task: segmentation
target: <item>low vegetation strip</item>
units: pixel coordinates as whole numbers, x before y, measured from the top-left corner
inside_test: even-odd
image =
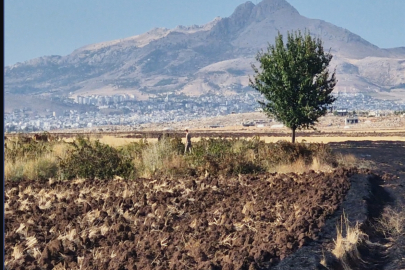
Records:
[[[122,145],[114,145],[114,141],[110,143],[103,143],[97,138],[79,136],[72,141],[55,141],[49,142],[28,140],[22,136],[7,140],[5,147],[5,179],[14,181],[25,180],[46,180],[50,178],[61,179],[89,178],[94,179],[112,179],[117,176],[127,179],[135,179],[141,177],[163,176],[178,177],[184,176],[217,175],[227,176],[243,174],[279,171],[280,166],[288,166],[294,163],[300,170],[310,168],[315,170],[328,169],[338,166],[337,158],[332,152],[330,146],[320,143],[301,143],[293,144],[286,141],[281,141],[274,143],[266,143],[257,136],[250,139],[230,138],[202,138],[197,142],[193,142],[191,153],[184,154],[185,145],[179,136],[166,134],[157,142],[150,142],[146,139],[142,139]]]
[[[318,237],[327,217],[337,209],[350,187],[349,177],[351,172],[342,168],[329,173],[316,173],[312,171],[302,174],[290,173],[286,174],[268,173],[257,175],[242,175],[234,177],[186,177],[174,179],[165,178],[128,180],[117,179],[109,181],[96,180],[46,181],[7,181],[5,193],[5,245],[7,269],[52,269],[57,266],[72,269],[263,269],[276,264],[285,257]]]

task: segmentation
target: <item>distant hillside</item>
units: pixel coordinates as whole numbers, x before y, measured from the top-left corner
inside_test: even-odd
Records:
[[[248,75],[253,74],[251,64],[259,50],[267,47],[268,42],[273,43],[278,31],[285,35],[288,31],[300,29],[310,31],[313,35],[322,38],[326,49],[331,48],[331,52],[334,56],[331,68],[336,68],[338,81],[336,91],[366,91],[375,92],[401,88],[405,88],[405,47],[390,49],[381,49],[347,30],[321,20],[307,18],[300,15],[296,9],[284,0],[264,0],[257,5],[247,2],[237,7],[232,15],[226,18],[216,18],[205,25],[188,27],[180,26],[173,29],[156,28],[144,34],[124,39],[89,45],[78,49],[66,56],[45,56],[4,68],[6,100],[9,94],[33,95],[52,91],[65,95],[71,92],[75,94],[112,94],[116,93],[151,94],[173,91],[182,92],[188,95],[199,95],[210,92],[233,94],[248,88]]]

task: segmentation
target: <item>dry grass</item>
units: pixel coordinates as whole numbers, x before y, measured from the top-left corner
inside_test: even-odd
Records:
[[[68,152],[68,150],[72,147],[68,144],[64,143],[57,143],[53,145],[52,149],[52,153],[54,157],[56,157],[65,158]]]
[[[232,148],[231,150],[232,152],[237,154],[243,152],[245,149],[245,145],[244,140],[238,140],[233,143],[231,148]]]
[[[375,165],[373,161],[362,159],[357,158],[355,155],[351,154],[345,154],[339,153],[336,155],[336,159],[339,165],[339,166],[348,168],[355,167],[356,167],[360,169],[375,169]]]
[[[41,156],[33,158],[22,158],[18,159],[14,162],[7,160],[4,161],[4,174],[5,180],[19,180],[23,179],[38,180],[48,179],[56,176],[58,171],[58,161],[56,156],[51,153],[47,153]]]
[[[327,260],[324,253],[324,250],[322,250],[322,257],[320,261],[320,264],[326,268],[328,268]]]
[[[169,158],[164,160],[163,163],[163,167],[166,168],[166,171],[168,175],[172,177],[176,176],[176,173],[181,172],[183,168],[187,168],[187,164],[183,157],[183,156],[178,155],[174,155]]]
[[[340,226],[337,226],[337,238],[338,239],[334,240],[335,246],[332,253],[339,261],[345,270],[350,270],[349,261],[361,261],[361,257],[359,253],[358,248],[359,244],[363,242],[367,235],[360,230],[358,222],[353,226],[350,225],[347,216],[343,213]]]
[[[376,229],[380,232],[384,234],[385,237],[393,240],[394,242],[401,238],[405,237],[405,208],[404,206],[400,209],[394,209],[390,207],[386,207],[383,212],[381,217],[377,221]]]
[[[20,161],[19,160],[14,163],[6,159],[4,162],[4,176],[6,181],[11,180],[16,180],[23,179],[24,175],[24,162]]]
[[[139,142],[140,139],[122,138],[117,137],[113,136],[105,135],[100,138],[91,138],[94,140],[98,139],[101,143],[106,144],[115,148],[126,145],[132,142]]]
[[[355,155],[351,154],[344,154],[338,153],[337,156],[337,160],[339,164],[340,165],[344,167],[354,167],[358,165],[359,164],[359,160],[357,159]]]
[[[375,227],[376,231],[381,232],[388,241],[388,243],[384,246],[387,248],[386,252],[389,258],[390,264],[395,267],[387,267],[390,269],[404,269],[405,251],[405,206],[402,205],[396,208],[392,208],[391,206],[386,207],[379,218],[376,220]]]
[[[333,168],[329,165],[324,163],[318,159],[319,158],[314,157],[311,164],[306,164],[303,158],[300,158],[294,162],[290,164],[283,164],[275,166],[270,167],[266,170],[271,173],[277,172],[278,173],[288,173],[292,172],[297,173],[302,173],[306,172],[310,170],[313,170],[317,172],[330,172]]]
[[[63,142],[59,142],[54,144],[44,152],[42,154],[28,155],[21,156],[16,158],[14,162],[9,159],[5,159],[4,164],[4,172],[5,180],[19,180],[23,179],[38,180],[42,180],[57,177],[58,169],[58,158],[65,158],[68,152],[68,150],[72,146]]]
[[[14,245],[12,256],[13,256],[15,260],[17,260],[23,257],[24,253],[24,248],[20,245],[16,245],[15,247]]]
[[[142,154],[143,172],[142,176],[146,177],[150,177],[158,171],[160,171],[164,168],[167,170],[171,168],[170,166],[175,166],[181,163],[180,159],[183,159],[180,157],[175,157],[178,156],[172,149],[171,145],[163,139],[163,140],[150,144],[147,148],[143,149]]]

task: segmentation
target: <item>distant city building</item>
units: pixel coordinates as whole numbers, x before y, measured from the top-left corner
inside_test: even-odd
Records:
[[[348,115],[348,110],[346,109],[337,109],[336,111],[336,115],[340,116],[344,116]]]
[[[355,124],[359,123],[359,119],[357,117],[354,117],[350,118],[345,118],[345,125],[354,124]]]

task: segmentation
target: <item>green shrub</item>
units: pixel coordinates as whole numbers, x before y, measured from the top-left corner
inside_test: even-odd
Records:
[[[307,166],[308,165],[311,164],[315,158],[325,164],[330,165],[333,167],[337,166],[336,158],[331,149],[328,145],[320,143],[293,143],[286,141],[278,141],[280,142],[264,144],[258,149],[258,158],[260,161],[262,167],[269,168],[279,165],[287,164],[291,164],[299,160],[303,160]]]
[[[93,179],[95,178],[104,179],[111,179],[116,176],[127,178],[134,174],[135,169],[130,159],[124,155],[117,149],[105,144],[100,143],[99,140],[91,141],[90,139],[80,136],[72,143],[73,149],[68,151],[66,158],[60,160],[61,178],[70,179],[77,177]]]
[[[191,154],[186,156],[187,164],[199,174],[203,174],[207,172],[214,175],[220,174],[227,175],[252,173],[262,171],[262,169],[256,161],[255,158],[260,141],[258,137],[251,140],[242,140],[238,138],[229,139],[221,138],[212,138],[206,139],[202,138],[199,142],[193,143],[193,149]],[[253,159],[250,154],[253,154]]]
[[[231,139],[217,138],[203,139],[193,144],[193,150],[191,154],[186,156],[187,163],[190,168],[194,168],[198,175],[207,172],[214,174],[232,175],[252,173],[265,171],[278,165],[291,164],[299,160],[303,160],[308,165],[312,164],[314,157],[327,164],[336,166],[336,160],[329,146],[322,144],[293,143],[286,141],[280,141],[276,143],[266,143],[256,136],[249,140],[235,138]]]
[[[276,143],[266,143],[256,136],[249,140],[236,138],[229,139],[217,138],[202,139],[193,143],[192,153],[183,154],[185,146],[180,137],[162,136],[157,143],[150,143],[145,139],[115,148],[106,144],[83,137],[79,137],[71,143],[34,142],[22,137],[8,141],[5,150],[5,180],[32,179],[45,179],[58,176],[63,179],[71,179],[76,177],[89,178],[111,179],[116,175],[125,178],[139,176],[160,176],[203,175],[208,172],[212,175],[233,175],[253,173],[272,170],[277,170],[278,165],[289,165],[300,160],[305,166],[312,164],[314,160],[333,167],[337,166],[337,159],[328,145],[317,143],[293,143],[285,141],[280,141]]]

